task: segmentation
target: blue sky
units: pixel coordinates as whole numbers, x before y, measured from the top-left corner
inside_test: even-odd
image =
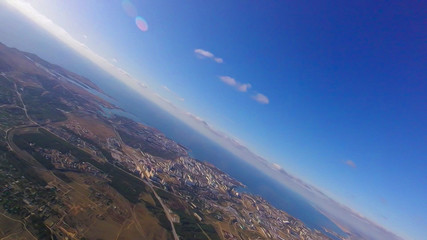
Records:
[[[64,29],[75,39],[116,66],[122,69],[176,106],[203,119],[216,129],[226,133],[256,153],[320,189],[333,198],[392,231],[409,239],[422,239],[427,228],[426,215],[427,190],[426,161],[427,84],[426,57],[426,15],[421,2],[407,1],[233,1],[133,1],[134,11],[126,12],[122,6],[122,1],[47,1],[29,1],[36,10]],[[148,28],[143,31],[135,25],[135,13],[147,22]]]

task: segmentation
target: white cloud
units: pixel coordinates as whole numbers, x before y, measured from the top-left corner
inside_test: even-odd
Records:
[[[256,95],[252,96],[253,99],[259,103],[264,104],[268,104],[269,102],[269,101],[268,97],[262,94],[258,93]]]
[[[118,63],[118,60],[116,58],[112,58],[111,61],[114,63]]]
[[[197,57],[202,58],[208,58],[213,60],[218,63],[223,63],[223,59],[218,57],[214,57],[216,56],[212,53],[206,50],[200,49],[195,49],[194,51]]]
[[[88,36],[84,34],[84,35],[81,36],[85,39],[89,38],[88,37]]]
[[[279,164],[275,163],[272,163],[273,168],[277,170],[281,170],[282,168]]]
[[[220,76],[220,78],[219,76],[220,80],[227,84],[231,86],[236,86],[237,83],[235,79],[231,77],[227,76]]]
[[[194,51],[198,57],[211,58],[215,57],[214,56],[214,54],[208,51],[201,49],[195,49]]]
[[[223,63],[223,59],[221,58],[216,57],[215,56],[214,61],[218,63]]]
[[[347,160],[346,162],[345,160],[345,164],[353,168],[356,168],[357,167],[355,163],[351,160]]]
[[[246,92],[250,87],[251,89],[251,84],[247,83],[243,84],[241,84],[237,86],[237,90],[242,92]]]
[[[251,84],[249,83],[241,83],[237,81],[233,78],[229,76],[220,76],[219,79],[223,82],[233,87],[237,90],[241,92],[247,92],[248,89],[251,88]]]

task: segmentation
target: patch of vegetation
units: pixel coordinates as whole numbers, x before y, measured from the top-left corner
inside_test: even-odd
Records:
[[[25,87],[22,96],[23,100],[27,107],[28,114],[30,115],[33,120],[40,122],[44,122],[49,120],[53,122],[65,121],[67,118],[59,109],[66,111],[71,111],[71,108],[64,104],[58,96],[52,92],[48,92],[43,89],[34,87]]]
[[[13,126],[25,124],[27,121],[27,119],[24,112],[21,108],[13,107],[4,107],[0,108],[0,125],[1,125],[7,128]]]
[[[13,83],[5,77],[0,75],[0,105],[3,104],[13,104],[15,99],[15,95]]]
[[[141,189],[137,186],[134,186],[133,183],[119,174],[114,174],[114,177],[113,175],[111,181],[109,184],[115,189],[123,196],[130,201],[130,202],[135,203],[139,202],[139,196],[141,192],[145,191],[145,189]]]
[[[212,240],[220,240],[220,238],[217,232],[213,226],[212,225],[204,224],[199,224],[199,225],[203,230],[211,239]]]
[[[92,158],[90,154],[59,138],[46,130],[40,128],[38,133],[30,133],[19,135],[15,135],[13,141],[22,149],[31,153],[34,152],[34,147],[38,147],[51,149],[55,149],[64,154],[70,153],[80,162],[88,162],[105,173],[108,174],[111,180],[109,184],[118,192],[132,203],[136,203],[139,202],[139,195],[143,192],[147,191],[145,184],[141,180],[127,172],[108,162],[104,163],[99,162]],[[43,164],[45,161],[35,155],[35,158]],[[30,143],[35,145],[31,147]],[[49,165],[45,165],[45,167],[49,167]]]
[[[0,128],[0,140],[1,138],[0,142],[0,146],[6,146],[6,142],[2,140],[5,139],[6,135],[6,132]]]
[[[31,215],[29,219],[29,223],[30,228],[35,235],[36,235],[39,240],[45,240],[43,239],[50,240],[51,238],[51,231],[46,226],[43,222],[43,219],[35,215]]]
[[[182,210],[178,210],[174,212],[179,215],[180,219],[180,223],[179,224],[175,224],[175,228],[177,233],[181,238],[186,239],[188,239],[209,240],[206,236],[202,231],[198,225],[199,223],[197,219],[193,216],[187,214]]]
[[[151,203],[144,201],[147,209],[159,220],[159,224],[164,228],[169,231],[171,231],[172,230],[170,222],[167,217],[165,213],[163,208],[158,200],[154,195],[155,194],[150,194],[152,195],[152,199],[155,201],[155,205],[152,205]]]
[[[159,189],[156,191],[160,198],[164,200],[171,200],[171,197],[173,197],[172,194],[161,189]]]
[[[43,128],[39,128],[39,133],[28,133],[20,135],[15,135],[13,140],[22,150],[32,151],[33,147],[30,146],[30,143],[38,147],[42,148],[55,149],[59,151],[64,154],[70,153],[77,158],[80,162],[85,161],[90,161],[92,157],[90,154],[61,139],[51,133]]]
[[[53,171],[53,174],[62,180],[66,183],[71,183],[72,181],[72,179],[70,178],[64,173],[60,171]]]
[[[32,167],[23,160],[18,157],[15,153],[9,151],[6,146],[0,145],[0,168],[2,168],[6,171],[10,171],[11,170],[15,171],[17,175],[22,176],[23,176],[34,184],[36,185],[45,186],[47,185],[46,181],[39,176],[33,169]]]

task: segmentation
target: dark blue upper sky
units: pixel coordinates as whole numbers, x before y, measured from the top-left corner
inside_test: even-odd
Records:
[[[34,8],[63,28],[73,37],[103,57],[130,73],[177,106],[202,118],[216,128],[233,136],[257,153],[317,187],[344,204],[393,231],[411,239],[422,239],[427,227],[426,157],[427,89],[426,53],[427,29],[426,4],[421,1],[229,1],[133,1],[136,13],[145,19],[148,25],[148,32],[137,28],[134,18],[125,13],[121,1],[50,1],[30,1]],[[0,40],[13,42],[13,33],[6,32]],[[2,18],[2,34],[6,31],[5,14]]]

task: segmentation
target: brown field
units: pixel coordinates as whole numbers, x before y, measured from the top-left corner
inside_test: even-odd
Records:
[[[142,194],[140,198],[145,201],[151,204],[151,205],[155,205],[155,202],[151,194],[145,193],[146,194]]]
[[[102,121],[91,116],[85,115],[67,114],[68,119],[65,124],[70,123],[78,123],[81,127],[90,131],[93,135],[97,136],[100,140],[104,140],[111,137],[116,137],[116,135],[113,129]]]
[[[85,231],[84,236],[88,239],[103,239],[107,240],[112,239],[116,239],[117,235],[121,229],[121,225],[117,223],[107,216],[106,218],[102,219],[94,219],[93,223],[88,227],[86,233]],[[136,239],[138,238],[133,238]]]
[[[146,209],[143,203],[134,205],[130,203],[102,180],[97,179],[94,177],[70,172],[66,175],[74,181],[68,185],[73,189],[66,194],[66,201],[69,205],[68,217],[64,219],[64,228],[70,226],[78,231],[77,236],[89,239],[103,239],[107,240],[112,239],[156,239],[161,240],[166,239],[170,239],[170,234],[158,224],[158,220]],[[102,194],[104,199],[111,199],[112,203],[108,206],[102,201],[90,200],[90,188],[95,192]],[[148,193],[144,197],[146,201],[154,203],[154,201]]]
[[[9,239],[15,239],[19,240],[30,239],[35,239],[24,227],[24,225],[20,222],[16,220],[14,220],[6,216],[7,215],[0,214],[0,239],[4,240]]]

